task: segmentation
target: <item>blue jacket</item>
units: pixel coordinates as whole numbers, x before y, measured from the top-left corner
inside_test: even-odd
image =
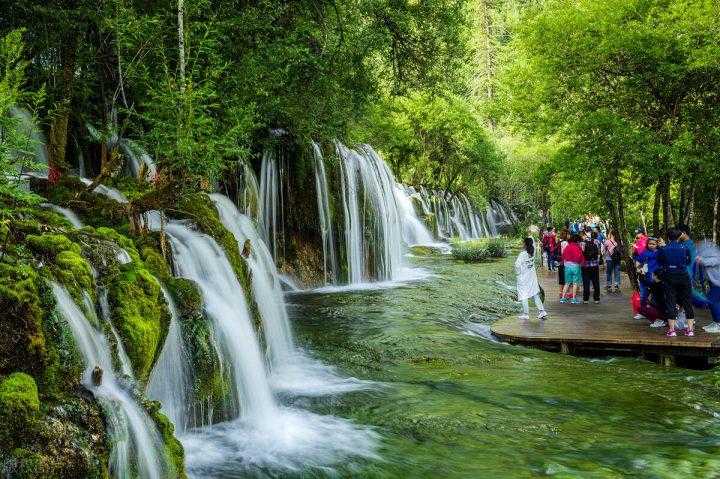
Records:
[[[652,251],[647,249],[641,254],[636,256],[636,260],[643,265],[647,265],[647,271],[646,275],[648,278],[652,277],[652,274],[656,272],[660,267],[658,257],[659,250]]]
[[[691,254],[689,249],[682,243],[676,241],[672,241],[665,247],[659,250],[657,254],[658,270],[662,272],[683,272],[687,273],[688,267],[691,263]]]
[[[693,240],[689,239],[681,243],[688,249],[690,256],[690,262],[687,268],[689,274],[692,279],[693,273],[693,266],[696,260],[697,256],[697,248]]]

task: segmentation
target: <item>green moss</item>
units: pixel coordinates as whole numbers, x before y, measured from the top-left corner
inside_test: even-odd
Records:
[[[171,476],[183,479],[187,478],[184,467],[184,450],[182,445],[174,434],[174,426],[168,418],[160,412],[160,403],[156,401],[151,401],[148,405],[148,409],[162,437],[165,448],[165,452],[168,464],[175,474]]]
[[[164,282],[167,282],[171,277],[171,273],[167,261],[158,250],[152,247],[146,246],[142,248],[141,255],[148,270],[157,277]]]
[[[156,357],[160,353],[170,320],[159,283],[140,263],[133,262],[123,271],[113,279],[109,289],[109,299],[111,307],[112,319],[120,335],[137,377],[142,381],[147,381]]]
[[[409,251],[413,254],[419,256],[430,256],[442,254],[442,250],[440,248],[431,246],[421,245],[414,245],[409,248]]]
[[[11,374],[0,381],[0,437],[3,443],[7,441],[13,443],[32,433],[40,408],[40,403],[36,383],[32,377],[24,373],[18,372]]]
[[[67,236],[60,234],[46,234],[42,235],[28,235],[25,239],[28,246],[37,253],[53,258],[63,251],[71,251],[79,255],[81,251],[80,246],[72,242]]]
[[[201,294],[194,282],[181,278],[172,278],[167,284],[169,290],[175,301],[180,317],[181,330],[192,366],[193,372],[195,398],[197,402],[206,404],[210,403],[216,405],[218,411],[222,410],[222,401],[228,389],[228,384],[223,375],[216,349],[213,344],[213,336],[211,326],[203,314]]]
[[[66,285],[70,285],[74,283],[79,289],[89,292],[93,290],[93,278],[92,271],[88,262],[79,254],[69,250],[60,252],[55,259],[56,275],[61,282]]]
[[[34,373],[40,371],[45,362],[45,340],[42,327],[43,311],[40,301],[37,283],[38,275],[35,269],[27,264],[14,264],[0,263],[0,310],[3,316],[0,322],[0,373],[7,373],[18,370]]]

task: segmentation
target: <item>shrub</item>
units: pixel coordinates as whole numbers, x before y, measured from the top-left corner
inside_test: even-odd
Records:
[[[461,260],[467,262],[482,262],[494,258],[502,258],[507,256],[507,248],[505,242],[502,238],[484,238],[479,240],[461,241],[456,240],[452,242],[452,254],[455,259]]]

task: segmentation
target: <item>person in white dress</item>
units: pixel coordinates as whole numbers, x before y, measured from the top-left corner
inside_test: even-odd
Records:
[[[536,272],[535,261],[535,256],[536,250],[533,238],[527,237],[524,241],[524,248],[518,256],[515,263],[515,270],[517,277],[517,286],[518,300],[522,303],[523,313],[518,318],[524,320],[529,319],[529,299],[533,298],[538,311],[538,319],[544,320],[548,315],[540,297],[540,288]]]

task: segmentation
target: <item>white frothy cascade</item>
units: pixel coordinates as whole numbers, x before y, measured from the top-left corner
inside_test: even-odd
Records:
[[[328,183],[321,149],[317,143],[312,142],[316,193],[323,246],[323,258],[324,276],[326,283],[335,283],[337,280],[338,264],[332,225],[332,217],[330,208]]]
[[[137,403],[130,392],[123,387],[117,376],[113,365],[110,347],[104,335],[92,325],[64,287],[54,282],[51,285],[60,312],[69,325],[78,348],[82,356],[85,369],[82,380],[85,387],[92,391],[103,407],[112,439],[111,462],[110,467],[113,478],[122,479],[136,476],[133,472],[136,468],[138,477],[150,479],[162,479],[176,476],[165,456],[163,442],[151,418]],[[102,368],[102,383],[95,385],[92,378],[93,370],[97,367]]]
[[[398,279],[402,270],[404,249],[403,244],[402,219],[395,193],[397,183],[388,166],[369,145],[362,145],[356,150],[350,149],[340,143],[336,143],[336,150],[341,162],[341,185],[345,224],[346,255],[349,283],[363,283],[374,279],[382,281]],[[370,239],[365,233],[369,232]]]
[[[160,355],[151,373],[147,388],[147,396],[162,403],[162,410],[175,426],[176,434],[182,434],[192,425],[191,408],[193,401],[192,369],[179,322],[179,314],[174,301],[166,288],[162,286],[163,295],[170,311],[171,319],[167,335]]]
[[[42,203],[41,206],[52,210],[58,213],[64,217],[74,228],[81,228],[84,226],[82,222],[76,214],[70,209],[61,207],[57,205],[49,203]]]
[[[224,412],[227,419],[241,416],[247,420],[261,422],[269,420],[278,411],[269,386],[265,365],[247,303],[241,287],[225,253],[212,237],[192,230],[183,222],[171,221],[166,226],[165,230],[171,242],[176,275],[195,281],[201,291],[205,311],[212,323],[214,333],[223,362],[227,365],[231,377],[230,400]]]
[[[259,220],[263,236],[267,244],[272,246],[271,251],[274,259],[278,259],[280,252],[279,242],[283,234],[284,222],[284,212],[283,207],[284,203],[283,192],[283,170],[282,159],[279,160],[273,149],[266,149],[263,155],[261,168]]]
[[[251,272],[253,296],[258,307],[263,324],[264,337],[268,348],[268,356],[274,366],[287,363],[294,353],[295,349],[293,338],[285,305],[280,279],[271,255],[250,218],[240,213],[230,199],[220,194],[210,195],[216,206],[222,223],[235,236],[240,253],[245,249],[245,243],[249,241],[249,253],[246,259]]]

